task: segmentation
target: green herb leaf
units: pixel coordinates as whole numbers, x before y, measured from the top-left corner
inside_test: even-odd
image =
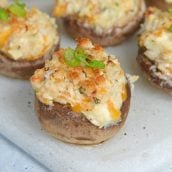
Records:
[[[20,3],[19,0],[15,0],[13,4],[10,5],[8,9],[9,9],[10,12],[19,17],[25,17],[26,15],[26,8],[25,10],[26,5],[24,3]]]
[[[0,8],[0,20],[7,21],[8,21],[9,16],[6,10],[2,8]]]
[[[81,48],[76,48],[76,50],[74,52],[74,57],[79,61],[85,63],[86,61],[87,55],[85,54],[83,49]]]
[[[88,58],[88,54],[87,56],[82,48],[77,48],[74,50],[70,48],[68,48],[67,50],[66,48],[65,54],[65,58],[64,58],[67,65],[69,65],[71,67],[84,66],[92,68],[96,68],[101,69],[105,68],[105,64],[101,61],[96,60],[92,60]]]
[[[172,25],[170,25],[170,27],[168,29],[169,32],[172,32]]]
[[[74,58],[75,58],[81,63],[84,65],[88,64],[87,63],[86,59],[87,57],[87,56],[82,48],[76,48],[76,50],[74,52]]]
[[[74,51],[76,51],[70,48],[69,48],[67,49],[66,50],[64,56],[64,57],[66,64],[70,66],[71,67],[76,67],[80,65],[80,61],[79,61],[75,58],[74,57]]]
[[[101,69],[105,68],[105,64],[101,61],[96,60],[92,60],[88,65],[88,67]]]

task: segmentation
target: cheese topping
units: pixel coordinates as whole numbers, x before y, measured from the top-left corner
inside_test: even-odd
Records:
[[[139,43],[141,47],[145,47],[146,49],[144,53],[146,56],[148,58],[155,63],[156,68],[160,71],[160,72],[155,73],[163,79],[163,75],[170,80],[172,80],[172,16],[171,12],[163,12],[160,10],[156,8],[149,8],[146,13],[145,16],[145,22],[142,27],[143,31],[140,37],[140,39]]]
[[[35,60],[42,57],[44,55],[54,46],[58,43],[59,39],[59,37],[57,31],[57,26],[55,22],[55,19],[51,18],[46,14],[38,10],[38,9],[33,8],[29,10],[27,10],[27,14],[24,18],[11,15],[8,21],[7,22],[2,20],[0,20],[0,51],[7,55],[10,58],[16,60],[31,60],[29,61]]]
[[[114,27],[122,27],[132,21],[139,11],[143,2],[142,0],[93,0],[61,0],[57,0],[56,5],[54,9],[54,15],[60,17],[69,17],[76,18],[78,22],[78,23],[82,23],[85,27],[90,27],[94,29],[97,34],[102,34],[102,32],[109,33],[111,32]]]
[[[66,64],[64,59],[66,49],[61,49],[54,53],[52,60],[46,62],[45,67],[41,69],[36,70],[35,74],[32,76],[31,81],[33,87],[36,92],[37,98],[44,104],[52,106],[56,102],[63,104],[70,104],[73,111],[78,112],[82,112],[88,120],[95,125],[101,128],[118,123],[121,119],[121,108],[123,103],[127,97],[127,92],[126,87],[127,81],[124,73],[120,66],[119,62],[117,60],[114,56],[106,54],[103,48],[97,45],[93,45],[88,39],[79,39],[77,47],[82,48],[89,58],[96,60],[102,61],[105,65],[105,67],[101,69],[81,66],[75,67],[71,67]]]

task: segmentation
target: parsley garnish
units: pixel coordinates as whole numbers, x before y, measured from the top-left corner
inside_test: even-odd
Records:
[[[65,50],[65,54],[64,55],[65,62],[68,66],[72,67],[76,67],[81,66],[88,67],[92,68],[103,69],[105,68],[105,64],[101,61],[97,60],[93,60],[90,58],[89,57],[82,48],[77,48],[74,50],[70,48],[69,48]]]
[[[0,20],[7,21],[9,17],[9,15],[7,11],[5,9],[1,8],[0,9]]]
[[[26,8],[25,10],[26,6],[24,3],[19,2],[19,0],[14,0],[14,1],[8,8],[9,11],[13,14],[19,17],[25,17],[26,15]]]
[[[18,0],[14,0],[14,2],[10,5],[8,6],[10,7],[4,8],[0,8],[0,20],[7,21],[8,21],[10,14],[10,13],[18,17],[25,17],[26,15],[26,7],[25,3],[22,3]]]

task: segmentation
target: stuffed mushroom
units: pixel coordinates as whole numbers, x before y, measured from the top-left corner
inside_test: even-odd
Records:
[[[45,67],[37,70],[31,78],[31,82],[36,95],[36,111],[43,128],[56,138],[66,142],[78,144],[95,144],[100,143],[112,137],[124,124],[129,110],[131,94],[130,82],[120,65],[117,59],[112,55],[107,54],[101,46],[93,44],[89,39],[84,38],[77,40],[77,47],[74,49],[69,48],[61,49],[53,54],[52,60],[46,62]]]
[[[145,21],[142,27],[142,31],[140,36],[139,37],[139,50],[137,60],[141,68],[145,75],[151,82],[152,83],[158,87],[171,94],[172,94],[172,40],[172,15],[170,11],[166,12],[161,11],[161,10],[156,8],[150,7],[147,11],[145,15]]]
[[[57,26],[54,19],[50,17],[46,14],[35,8],[28,9],[25,4],[15,0],[12,4],[8,4],[0,6],[0,74],[1,74],[15,78],[25,79],[29,79],[32,74],[34,73],[35,69],[40,68],[44,66],[45,60],[50,58],[53,51],[58,48],[59,44],[59,35],[57,30]]]
[[[108,46],[118,44],[123,41],[136,31],[142,19],[143,15],[145,11],[145,4],[144,0],[122,0],[124,1],[118,0],[89,0],[85,1],[79,0],[55,0],[54,15],[63,19],[65,27],[70,34],[73,38],[82,37],[87,37],[94,42],[104,46]]]

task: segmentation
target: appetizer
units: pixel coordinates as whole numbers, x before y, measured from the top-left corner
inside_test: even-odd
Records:
[[[93,44],[88,38],[81,38],[77,40],[77,46],[75,49],[69,48],[59,50],[54,53],[52,59],[46,62],[44,68],[36,70],[34,74],[31,78],[31,82],[36,95],[36,111],[43,128],[55,137],[66,142],[78,144],[95,144],[100,143],[112,137],[123,125],[126,119],[129,110],[131,93],[130,88],[130,82],[121,68],[117,59],[112,55],[107,54],[101,46]]]
[[[0,7],[0,74],[16,78],[25,79],[29,79],[32,74],[34,73],[35,69],[43,67],[46,59],[49,59],[51,54],[59,45],[59,35],[57,31],[57,26],[55,22],[55,19],[51,18],[46,14],[42,12],[35,8],[28,9],[25,4],[16,0],[12,3]]]
[[[154,6],[161,9],[166,10],[172,7],[172,0],[146,0],[147,5],[150,6]]]
[[[172,12],[168,11],[164,12],[159,9],[152,7],[150,7],[147,11],[145,15],[145,19],[144,23],[142,27],[142,32],[139,38],[139,54],[137,58],[137,60],[142,70],[147,78],[155,85],[171,94],[172,94]]]
[[[104,46],[108,46],[118,44],[120,43],[137,30],[138,27],[142,19],[143,15],[145,11],[145,5],[144,0],[122,0],[124,1],[118,0],[89,0],[85,1],[79,0],[81,1],[75,0],[55,0],[54,15],[63,19],[65,27],[70,34],[73,38],[82,37],[88,37],[94,42]]]

